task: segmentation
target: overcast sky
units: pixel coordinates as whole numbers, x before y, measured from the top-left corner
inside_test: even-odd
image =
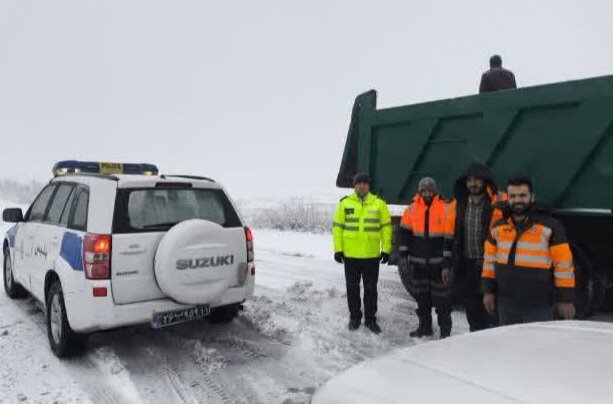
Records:
[[[220,1],[87,0],[57,1],[0,0],[0,177],[49,179],[53,162],[64,159],[155,163],[166,173],[203,174],[217,179],[239,198],[333,193],[355,95],[371,88],[378,89],[380,108],[476,93],[481,72],[486,69],[490,54],[501,53],[505,66],[515,71],[519,87],[613,73],[613,0],[431,1]]]

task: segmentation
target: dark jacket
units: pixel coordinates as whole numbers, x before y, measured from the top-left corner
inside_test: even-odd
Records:
[[[474,176],[484,179],[489,203],[486,203],[482,212],[482,223],[483,225],[481,242],[484,244],[489,232],[490,225],[496,220],[502,216],[502,211],[507,203],[502,201],[498,202],[498,199],[502,199],[497,194],[497,188],[490,171],[488,167],[479,163],[472,163],[467,168],[463,174],[456,181],[454,185],[454,200],[451,204],[449,218],[452,222],[453,238],[445,238],[444,254],[445,256],[444,267],[453,267],[456,272],[464,258],[464,225],[466,208],[468,200],[468,191],[466,185],[467,177]]]
[[[408,257],[409,261],[415,264],[432,265],[440,266],[443,261],[443,250],[445,231],[445,221],[448,210],[448,203],[437,195],[429,206],[418,193],[413,199],[413,203],[406,208],[401,219],[399,233],[399,251],[402,256]]]
[[[482,291],[496,293],[500,299],[511,301],[516,305],[524,306],[543,305],[550,305],[556,302],[573,302],[575,283],[572,254],[562,224],[554,218],[533,208],[526,224],[517,228],[506,211],[504,217],[496,221],[488,235],[485,254],[486,262],[495,267],[495,271],[486,271],[488,265],[483,266]],[[533,248],[548,252],[548,256],[538,255],[538,259],[550,259],[548,263],[534,263]],[[496,245],[512,243],[505,256],[504,250],[495,254]],[[540,245],[529,239],[547,239],[546,244]],[[530,261],[522,261],[523,254],[529,254]],[[524,252],[525,247],[530,250]],[[544,237],[539,234],[549,235]]]
[[[491,68],[482,74],[479,90],[479,93],[493,92],[501,90],[512,89],[518,88],[517,87],[514,74],[510,71],[501,67]]]

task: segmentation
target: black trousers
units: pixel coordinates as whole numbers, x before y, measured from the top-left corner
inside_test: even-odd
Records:
[[[517,305],[514,301],[500,298],[497,303],[497,307],[499,315],[500,325],[507,325],[525,323],[547,321],[554,321],[554,311],[552,305],[536,306]]]
[[[377,303],[377,285],[379,273],[379,258],[365,259],[345,258],[344,263],[347,294],[347,300],[351,319],[360,321],[362,317],[360,293],[360,280],[363,279],[364,289],[364,313],[366,322],[376,321]]]
[[[451,303],[451,288],[449,284],[443,283],[441,276],[442,267],[438,266],[409,264],[413,266],[414,274],[412,281],[412,286],[416,300],[418,305],[417,312],[421,326],[431,327],[432,323],[432,307],[435,307],[438,324],[441,330],[449,332],[452,326],[451,313],[452,308]]]
[[[483,296],[480,289],[481,283],[482,261],[474,259],[464,259],[461,263],[456,281],[460,292],[462,302],[465,307],[467,319],[469,326],[471,332],[485,329],[498,324],[497,319],[487,313],[483,304]]]

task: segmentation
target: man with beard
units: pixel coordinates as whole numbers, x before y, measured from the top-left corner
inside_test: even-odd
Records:
[[[377,286],[379,271],[379,263],[388,263],[392,245],[392,231],[390,214],[386,202],[370,192],[371,179],[366,173],[360,173],[355,176],[353,182],[355,192],[341,199],[335,214],[333,225],[334,259],[339,263],[344,263],[348,305],[350,314],[349,329],[353,331],[359,328],[362,316],[360,298],[360,280],[363,279],[364,289],[364,304],[365,326],[376,334],[382,332],[376,320],[377,304]]]
[[[435,180],[429,176],[421,179],[418,186],[418,192],[413,199],[413,203],[408,206],[405,210],[400,223],[400,233],[399,251],[402,257],[408,259],[408,264],[413,267],[412,289],[418,305],[417,312],[419,320],[419,325],[417,329],[409,333],[410,337],[418,337],[429,336],[433,334],[431,313],[433,305],[436,310],[441,339],[449,337],[452,325],[451,314],[450,281],[443,282],[442,275],[443,250],[445,219],[448,212],[449,206],[437,193],[437,188]]]
[[[484,294],[483,301],[486,311],[493,313],[497,305],[500,325],[554,320],[554,303],[556,303],[558,314],[565,319],[571,319],[576,315],[572,297],[575,285],[574,269],[572,255],[562,224],[550,216],[535,212],[532,205],[534,198],[532,181],[526,177],[520,177],[509,180],[507,190],[510,212],[493,225],[486,242],[482,275]]]
[[[501,204],[504,198],[503,194],[497,194],[497,189],[489,170],[485,165],[478,163],[472,163],[467,168],[463,175],[456,180],[454,188],[455,199],[451,204],[445,227],[445,237],[443,270],[442,275],[443,281],[450,282],[453,269],[455,287],[460,293],[466,312],[467,318],[471,332],[488,328],[492,322],[484,308],[481,290],[481,273],[483,265],[484,244],[492,224],[502,216]]]

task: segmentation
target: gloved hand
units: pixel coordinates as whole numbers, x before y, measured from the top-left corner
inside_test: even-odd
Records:
[[[336,252],[334,255],[334,260],[338,263],[343,263],[344,261],[344,256],[343,252]]]
[[[382,252],[380,258],[380,262],[383,264],[387,264],[389,260],[389,254],[384,252]]]

